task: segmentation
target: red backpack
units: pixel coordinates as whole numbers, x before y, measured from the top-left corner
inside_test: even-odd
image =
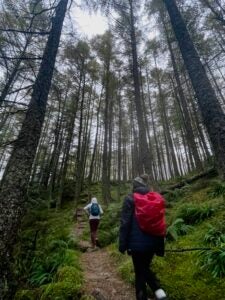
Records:
[[[166,232],[165,213],[165,201],[163,197],[159,194],[155,192],[150,192],[144,195],[138,193],[134,193],[133,195],[135,207],[135,214],[140,228],[145,232],[151,235],[156,236],[165,236]]]

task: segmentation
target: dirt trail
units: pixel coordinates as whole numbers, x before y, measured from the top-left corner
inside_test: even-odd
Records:
[[[80,247],[84,252],[81,259],[84,272],[85,280],[85,290],[86,294],[90,295],[98,300],[135,300],[135,293],[133,288],[129,285],[124,282],[117,273],[115,264],[109,254],[105,249],[100,249],[96,251],[91,251],[90,244],[89,242],[80,240]],[[81,236],[82,232],[86,225],[86,222],[83,217],[83,210],[78,209],[77,214],[77,224],[75,232],[77,236]]]

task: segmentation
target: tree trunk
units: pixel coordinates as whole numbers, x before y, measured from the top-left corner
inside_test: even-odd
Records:
[[[111,56],[111,40],[109,40],[107,45],[108,49],[108,55],[107,59],[105,63],[105,97],[104,118],[104,140],[103,151],[102,164],[103,162],[102,169],[102,194],[103,200],[107,205],[111,201],[110,184],[110,180],[108,176],[108,155],[109,127],[109,114],[110,92],[110,78]],[[111,39],[111,37],[108,38]]]
[[[75,167],[75,196],[74,198],[77,204],[78,199],[80,195],[81,188],[81,184],[82,178],[81,179],[82,167],[82,158],[81,160],[82,152],[82,142],[83,128],[84,124],[83,124],[84,104],[85,97],[86,79],[86,70],[84,73],[82,90],[82,94],[80,110],[79,130],[78,137],[78,142],[76,158]],[[82,63],[83,67],[84,65],[84,60]]]
[[[156,149],[157,157],[159,172],[159,176],[161,180],[164,180],[164,177],[162,167],[162,163],[161,154],[159,150],[158,140],[157,136],[156,127],[155,121],[153,113],[153,109],[152,104],[150,92],[149,79],[148,70],[146,69],[147,86],[148,92],[148,101],[150,112],[152,124],[153,132],[154,136],[155,144]]]
[[[131,25],[130,32],[131,41],[132,57],[132,72],[134,84],[134,88],[135,104],[137,116],[138,125],[139,133],[139,165],[141,169],[141,172],[146,172],[149,174],[150,180],[153,184],[154,181],[152,173],[152,157],[150,156],[149,149],[147,141],[146,129],[144,123],[144,114],[142,105],[141,101],[140,86],[137,51],[136,35],[134,22],[133,5],[133,0],[129,0],[130,10],[130,27]]]
[[[97,126],[96,131],[94,146],[92,155],[91,160],[89,172],[88,179],[88,183],[89,189],[90,191],[90,186],[93,179],[94,161],[95,163],[96,158],[97,148],[99,137],[99,126],[100,128],[99,116],[102,100],[102,95],[100,95],[99,103],[96,115],[97,116],[96,125]]]
[[[165,103],[165,97],[163,93],[162,86],[160,79],[159,72],[156,61],[156,57],[154,57],[157,83],[158,87],[158,95],[159,109],[161,117],[161,120],[165,137],[165,141],[167,148],[167,154],[168,162],[172,176],[178,177],[180,176],[177,164],[176,156],[174,150],[171,134],[169,128],[168,116],[167,115]],[[170,159],[172,160],[173,169],[172,171],[172,166],[170,166]]]
[[[174,32],[178,42],[184,62],[189,74],[193,87],[195,91],[205,127],[206,127],[213,147],[217,167],[219,175],[224,179],[225,177],[225,116],[209,80],[205,70],[189,34],[182,16],[177,7],[175,0],[163,0],[165,4],[169,14]]]
[[[177,85],[178,95],[179,93],[179,98],[177,98],[178,102],[180,99],[182,110],[183,108],[184,119],[183,117],[184,122],[187,139],[190,146],[190,149],[193,155],[196,165],[198,171],[202,171],[202,164],[199,157],[196,144],[195,139],[193,132],[191,121],[187,107],[187,105],[184,93],[182,87],[181,82],[178,71],[175,58],[172,47],[171,43],[163,16],[162,15],[164,30],[165,32],[168,45],[172,63],[175,78]]]
[[[42,62],[34,85],[32,97],[28,109],[27,113],[17,140],[14,145],[15,145],[4,175],[1,186],[0,201],[0,298],[11,299],[14,291],[12,287],[12,276],[10,270],[11,255],[13,246],[16,240],[17,232],[20,226],[21,219],[25,212],[25,200],[32,167],[39,140],[44,119],[48,95],[50,89],[56,57],[59,45],[62,28],[67,6],[68,0],[61,0],[56,9],[56,14],[52,21],[52,28],[45,49]]]

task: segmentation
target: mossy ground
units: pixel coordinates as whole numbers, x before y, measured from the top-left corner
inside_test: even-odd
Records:
[[[19,240],[14,252],[15,262],[15,274],[19,281],[19,288],[15,296],[15,300],[48,300],[59,299],[61,300],[80,299],[82,294],[83,276],[79,259],[80,253],[77,249],[77,241],[73,234],[74,220],[73,222],[74,206],[71,202],[61,210],[51,209],[45,209],[30,211],[24,219],[22,229],[20,233]]]

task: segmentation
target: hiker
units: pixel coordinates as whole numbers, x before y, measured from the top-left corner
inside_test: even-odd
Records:
[[[104,213],[100,204],[98,204],[97,198],[93,197],[88,205],[84,207],[84,209],[87,213],[89,216],[90,231],[91,235],[91,239],[92,247],[95,248],[98,246],[97,231],[99,225],[100,219],[100,215]]]
[[[128,254],[132,256],[135,275],[136,300],[146,300],[148,299],[147,295],[146,284],[148,284],[152,290],[157,300],[167,300],[166,294],[160,285],[160,283],[156,276],[150,268],[150,265],[155,254],[159,256],[164,256],[164,238],[166,229],[164,216],[165,210],[164,205],[164,200],[160,194],[151,192],[147,186],[148,176],[144,174],[143,176],[137,177],[133,180],[133,193],[125,197],[122,210],[121,219],[119,238],[119,251],[124,254],[126,250]],[[157,212],[162,218],[155,221],[158,223],[153,225],[155,217],[153,219],[149,221],[153,224],[152,228],[147,221],[146,215],[142,215],[147,212],[151,218],[152,211],[155,216]],[[152,196],[153,201],[149,200]],[[160,212],[157,211],[159,208]]]

